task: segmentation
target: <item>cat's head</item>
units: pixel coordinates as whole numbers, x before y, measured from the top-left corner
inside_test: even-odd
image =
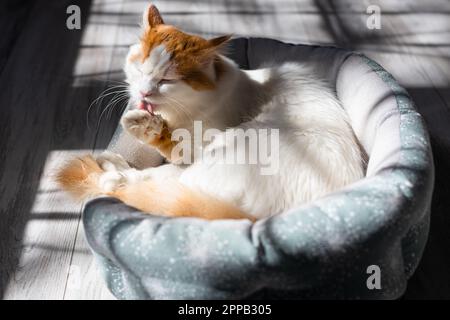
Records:
[[[132,104],[139,108],[146,109],[152,112],[160,108],[164,108],[164,104],[172,103],[181,103],[187,99],[206,90],[214,90],[220,71],[218,56],[219,51],[231,36],[225,36],[207,40],[201,37],[184,33],[173,26],[165,24],[158,10],[154,5],[150,5],[143,15],[143,33],[139,43],[131,46],[126,59],[125,70]]]

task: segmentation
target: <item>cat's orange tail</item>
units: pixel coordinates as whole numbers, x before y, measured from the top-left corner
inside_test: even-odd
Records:
[[[98,186],[98,179],[100,174],[104,172],[100,167],[95,159],[91,155],[86,156],[74,159],[67,163],[56,175],[56,180],[63,189],[71,194],[76,198],[82,200],[88,197],[98,195],[102,193],[100,188]]]
[[[118,198],[126,204],[145,212],[170,216],[197,217],[207,219],[248,219],[253,221],[255,219],[233,205],[224,201],[214,198],[204,193],[190,189],[180,183],[176,180],[167,180],[163,184],[148,180],[130,184],[125,184],[111,192],[102,192],[98,185],[98,179],[103,171],[91,156],[87,156],[72,160],[58,173],[56,179],[63,189],[80,199],[92,196],[103,194]]]

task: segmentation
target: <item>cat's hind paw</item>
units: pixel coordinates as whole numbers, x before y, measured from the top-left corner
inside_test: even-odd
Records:
[[[119,154],[109,151],[106,150],[96,157],[96,160],[100,167],[105,171],[122,171],[128,169],[130,169],[130,167],[124,158]]]
[[[126,131],[140,140],[150,143],[162,133],[164,125],[164,119],[159,115],[155,115],[143,110],[130,110],[122,117],[121,121],[122,125]]]
[[[118,171],[107,171],[100,175],[98,179],[98,186],[103,193],[108,193],[116,191],[119,187],[123,186],[127,181],[126,177],[120,172]]]

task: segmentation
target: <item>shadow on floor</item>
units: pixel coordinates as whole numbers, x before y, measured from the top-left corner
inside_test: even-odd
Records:
[[[74,107],[81,94],[89,98],[89,94],[78,92],[72,88],[72,74],[78,51],[83,30],[67,30],[66,25],[66,8],[73,2],[69,0],[53,1],[40,0],[36,1],[26,1],[9,0],[2,1],[0,25],[8,31],[7,36],[0,39],[0,85],[2,89],[0,95],[0,179],[0,297],[3,297],[6,288],[17,266],[23,245],[22,240],[25,226],[30,217],[30,212],[38,187],[43,167],[49,151],[57,146],[62,147],[62,141],[70,142],[70,138],[64,135],[73,132],[63,130],[65,121],[71,125],[78,125],[78,120],[72,116],[77,112],[69,112],[64,108],[69,105]],[[81,8],[83,24],[88,16],[91,0],[81,0],[76,2]],[[99,93],[94,89],[89,88],[91,96]],[[63,148],[78,148],[79,145],[67,145]],[[70,101],[69,96],[75,101]]]
[[[450,238],[449,234],[450,226],[450,185],[448,179],[450,172],[450,137],[449,133],[450,115],[450,88],[407,88],[419,111],[424,116],[430,134],[435,166],[435,184],[432,202],[431,214],[430,233],[423,257],[415,273],[408,283],[408,287],[404,299],[450,299]]]

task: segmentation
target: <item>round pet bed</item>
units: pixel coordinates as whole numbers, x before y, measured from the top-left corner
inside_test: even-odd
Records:
[[[421,116],[415,111],[413,103],[404,89],[380,66],[363,55],[338,48],[287,44],[273,40],[254,38],[232,40],[229,55],[244,69],[255,69],[273,62],[300,61],[310,64],[318,74],[335,84],[337,95],[350,116],[356,134],[369,157],[366,178],[339,191],[303,206],[273,217],[252,223],[246,220],[223,220],[209,221],[193,218],[168,218],[142,213],[112,198],[97,198],[87,203],[84,210],[83,221],[88,242],[92,249],[109,288],[118,299],[209,299],[264,298],[393,299],[401,296],[421,257],[428,233],[430,204],[434,179],[433,161],[428,136]],[[156,165],[159,160],[151,150],[130,138],[119,126],[109,149],[121,153],[131,162],[141,167],[151,164]],[[150,163],[142,163],[143,155]]]

